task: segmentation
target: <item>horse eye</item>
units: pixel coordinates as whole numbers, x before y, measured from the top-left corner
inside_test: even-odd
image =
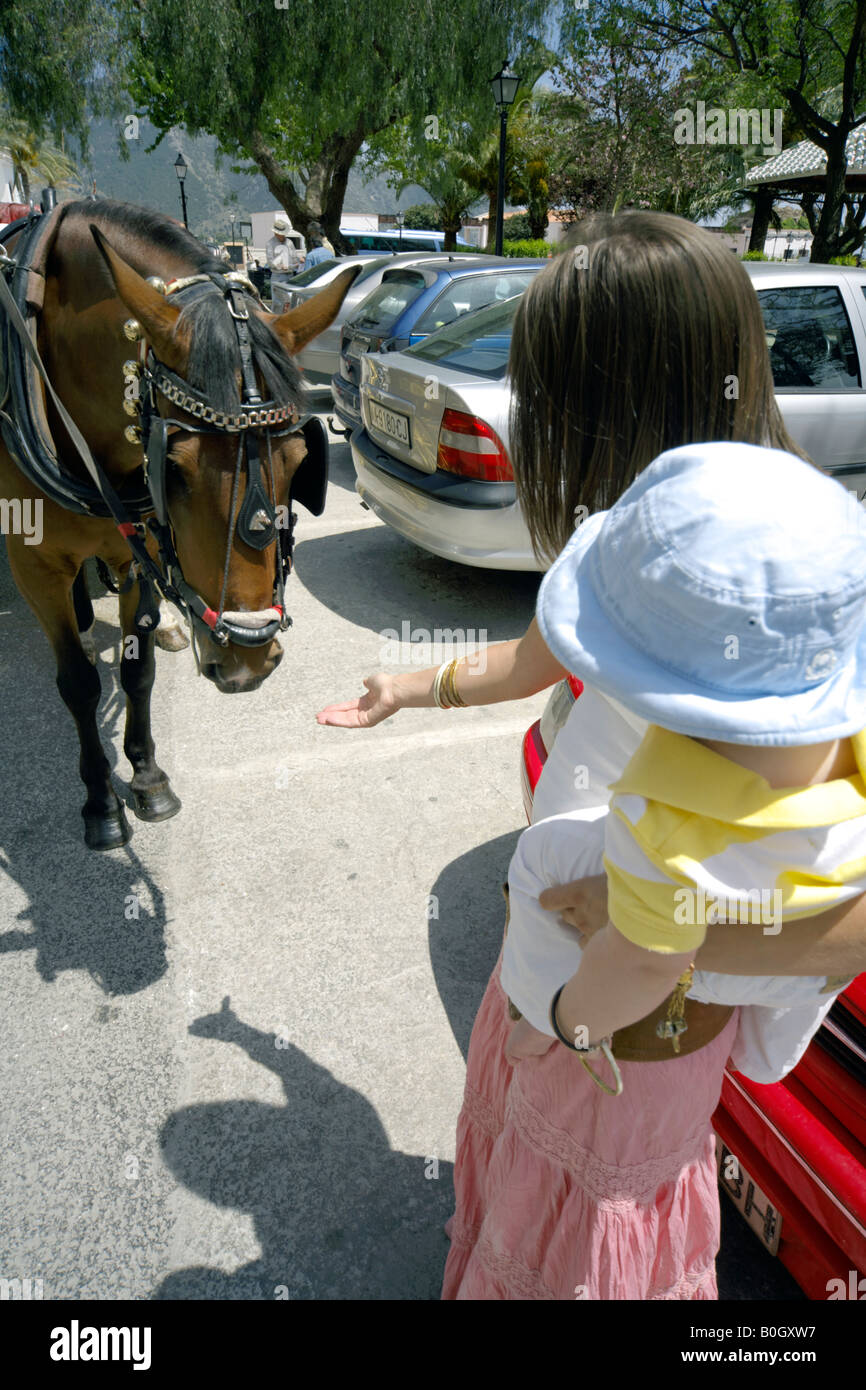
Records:
[[[168,481],[174,486],[180,489],[185,495],[189,495],[191,490],[179,461],[170,455],[167,456],[168,474]]]

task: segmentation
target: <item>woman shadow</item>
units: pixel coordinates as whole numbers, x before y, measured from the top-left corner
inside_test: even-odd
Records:
[[[171,1273],[151,1295],[163,1300],[438,1299],[448,1242],[443,1227],[453,1208],[452,1166],[433,1155],[409,1155],[393,1150],[373,1105],[355,1089],[340,1082],[286,1038],[247,1025],[234,1013],[226,996],[220,1010],[195,1020],[188,1031],[195,1036],[234,1044],[279,1077],[286,1098],[284,1107],[243,1100],[190,1105],[170,1116],[160,1132],[162,1156],[169,1169],[186,1187],[215,1205],[250,1213],[262,1251],[260,1258],[231,1273],[199,1265]]]

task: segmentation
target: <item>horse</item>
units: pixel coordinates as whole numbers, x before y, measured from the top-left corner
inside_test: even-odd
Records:
[[[276,634],[289,626],[283,590],[291,568],[293,500],[321,513],[327,479],[326,436],[318,419],[302,416],[305,387],[292,357],[333,320],[359,268],[351,266],[298,308],[276,315],[266,311],[254,286],[168,217],[130,204],[85,198],[11,225],[0,252],[0,319],[4,352],[0,367],[0,496],[11,575],[54,649],[57,688],[79,734],[85,845],[107,851],[126,844],[131,833],[97,729],[100,680],[82,645],[81,632],[93,619],[82,566],[96,556],[106,580],[116,579],[123,636],[119,678],[126,697],[125,754],[132,767],[131,808],[140,820],[157,823],[176,814],[181,806],[156,758],[149,719],[160,596],[171,599],[187,617],[199,671],[223,693],[253,692],[275,670],[284,655]],[[39,516],[39,535],[20,520]]]

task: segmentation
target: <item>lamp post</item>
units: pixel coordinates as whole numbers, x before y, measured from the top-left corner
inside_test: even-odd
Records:
[[[509,70],[507,57],[500,72],[492,78],[490,83],[500,119],[500,135],[498,181],[498,192],[495,239],[495,254],[502,256],[503,238],[503,223],[505,188],[506,135],[508,108],[513,104],[521,78]]]
[[[249,259],[249,242],[252,236],[252,222],[246,219],[239,221],[238,228],[239,235],[243,238],[245,247],[245,266]]]
[[[405,213],[398,211],[396,214],[396,221],[399,231],[398,243],[400,251],[402,251],[402,231],[405,219]]]
[[[184,183],[187,172],[187,165],[183,158],[182,153],[179,152],[174,163],[175,172],[179,181],[184,225],[188,230],[187,208]]]

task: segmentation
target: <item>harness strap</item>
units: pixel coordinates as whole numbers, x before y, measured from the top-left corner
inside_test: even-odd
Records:
[[[0,273],[0,301],[46,388],[73,443],[119,530],[126,538],[134,557],[139,563],[144,573],[161,587],[167,598],[176,601],[173,585],[164,583],[158,568],[142,542],[143,526],[139,523],[130,522],[123,504],[106,476],[96,463],[83,436],[54,389],[39,355],[27,332],[25,321],[9,289],[4,276]]]

